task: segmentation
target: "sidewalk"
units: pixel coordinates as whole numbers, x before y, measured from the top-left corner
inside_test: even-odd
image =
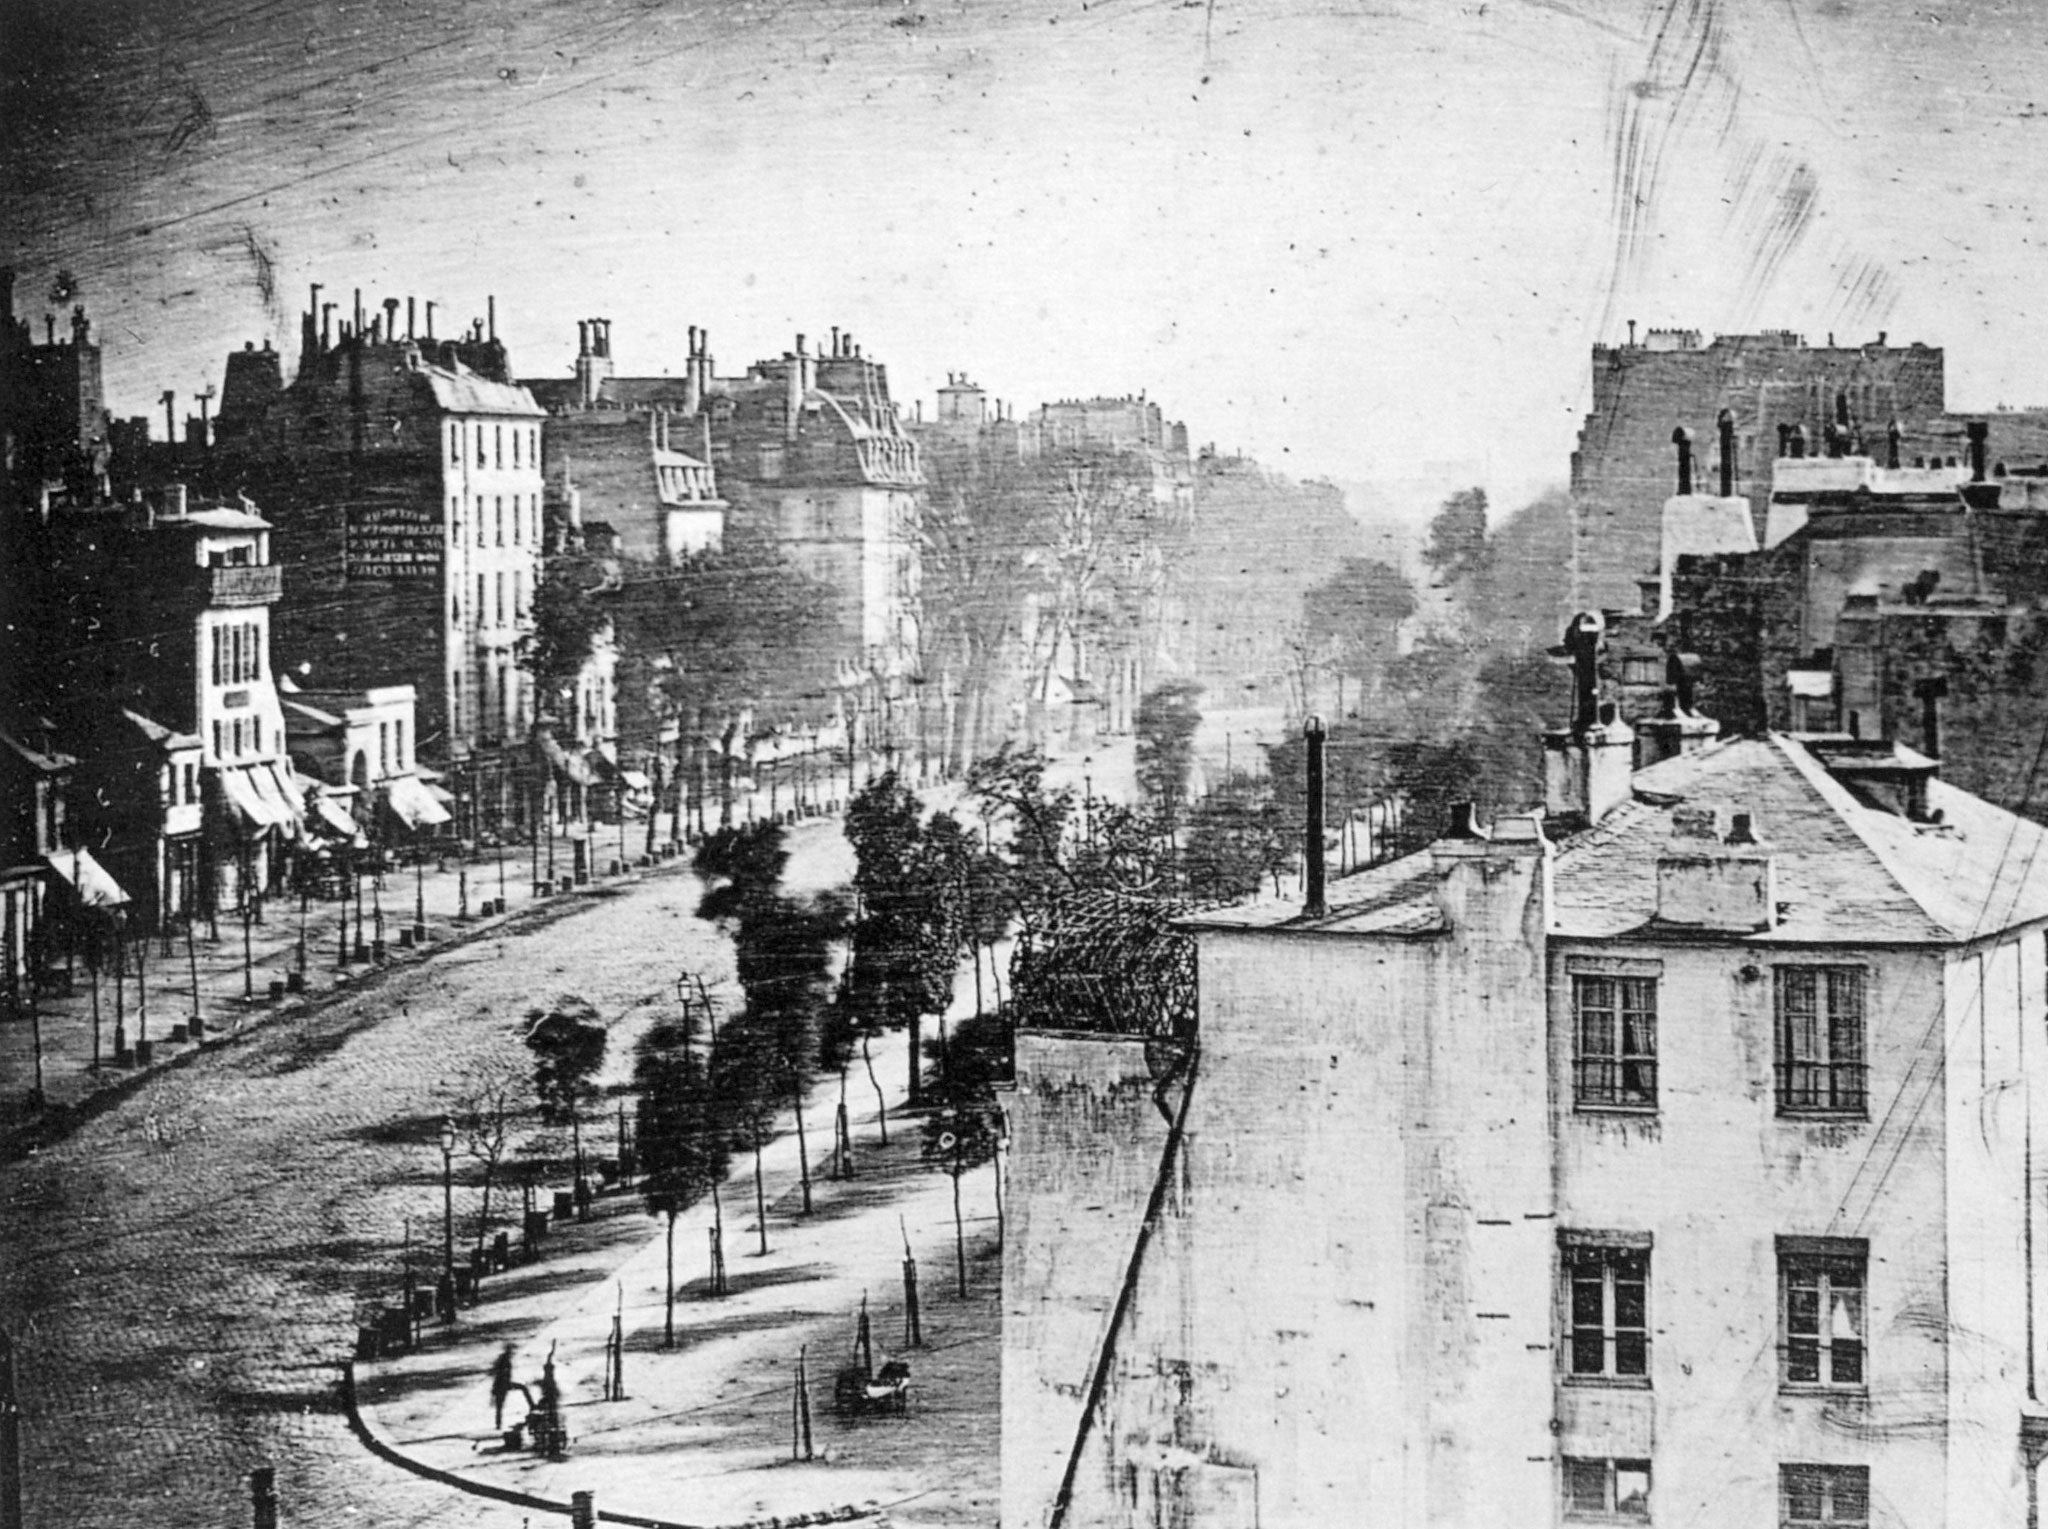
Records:
[[[420,1352],[356,1365],[356,1393],[362,1426],[385,1450],[468,1489],[520,1493],[567,1511],[573,1492],[591,1490],[600,1511],[664,1524],[725,1525],[862,1520],[904,1526],[993,1525],[996,1517],[1000,1267],[990,1166],[962,1179],[970,1296],[958,1297],[951,1180],[920,1163],[921,1121],[897,1117],[902,1067],[877,1068],[891,1110],[888,1147],[879,1145],[874,1094],[856,1068],[848,1093],[856,1176],[835,1180],[826,1152],[839,1081],[821,1081],[808,1105],[815,1213],[802,1216],[795,1133],[786,1130],[764,1153],[769,1253],[760,1254],[751,1155],[738,1157],[723,1192],[729,1294],[708,1294],[709,1203],[694,1207],[676,1223],[675,1349],[663,1350],[665,1231],[631,1193],[609,1196],[593,1225],[566,1230],[543,1260],[489,1279],[483,1301],[450,1326],[430,1323]],[[493,1425],[488,1371],[504,1344],[513,1345],[515,1377],[534,1387],[552,1347],[571,1441],[563,1461],[505,1449]],[[849,1361],[863,1295],[871,1318],[874,1365],[899,1356],[912,1367],[907,1414],[840,1416],[834,1404],[834,1372]],[[605,1348],[616,1313],[625,1331],[625,1399],[604,1400]],[[796,1363],[807,1348],[812,1457],[793,1444]],[[904,1240],[916,1258],[923,1346],[905,1346]],[[506,1406],[507,1425],[525,1416],[517,1390]]]
[[[532,845],[516,844],[471,859],[386,871],[379,891],[366,877],[363,892],[363,941],[375,940],[377,907],[383,911],[385,960],[355,960],[356,914],[350,901],[344,950],[341,902],[280,897],[269,900],[262,922],[249,925],[247,965],[240,916],[222,914],[216,941],[202,923],[189,944],[181,930],[172,936],[168,955],[159,936],[146,941],[141,994],[132,972],[118,988],[111,973],[100,974],[97,1067],[91,978],[81,962],[69,996],[42,995],[35,1022],[26,1014],[0,1019],[0,1155],[12,1156],[64,1131],[77,1113],[110,1101],[150,1074],[251,1025],[299,1012],[378,975],[490,930],[539,906],[564,904],[582,890],[535,894]],[[639,875],[648,826],[643,818],[626,821],[624,876],[608,871],[620,854],[617,823],[594,824],[591,887]],[[555,886],[572,873],[572,837],[558,834],[554,843]],[[150,1059],[117,1066],[116,1034],[131,1047],[146,1039]],[[271,996],[297,970],[301,937],[306,951],[302,992]],[[414,947],[404,943],[423,907],[426,940]],[[661,815],[657,845],[666,846],[671,814]],[[538,855],[541,878],[548,874],[548,844],[542,841]],[[38,1049],[44,1104],[34,1107]],[[205,1033],[195,1042],[188,1031],[196,1009]],[[505,911],[487,916],[481,910],[501,895]],[[653,868],[686,863],[684,857],[654,860]]]

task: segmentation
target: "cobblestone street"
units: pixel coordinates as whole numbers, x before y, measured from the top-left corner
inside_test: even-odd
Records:
[[[532,1004],[578,992],[614,1022],[609,1074],[622,1073],[633,1033],[671,996],[684,966],[731,991],[728,942],[693,916],[699,884],[677,865],[519,914],[502,930],[367,981],[329,1004],[276,1020],[156,1078],[61,1142],[0,1170],[0,1318],[18,1338],[29,1524],[224,1527],[248,1522],[246,1472],[274,1460],[284,1518],[295,1525],[516,1525],[529,1515],[434,1486],[378,1461],[350,1434],[335,1382],[367,1305],[396,1297],[408,1221],[415,1251],[441,1237],[441,1162],[436,1136],[450,1080],[477,1059],[519,1055],[514,1026]],[[845,846],[831,822],[795,830],[792,882],[834,881]],[[474,1215],[474,1189],[457,1189],[457,1220]]]

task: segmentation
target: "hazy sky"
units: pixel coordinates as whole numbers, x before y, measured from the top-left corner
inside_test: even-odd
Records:
[[[1587,345],[1628,321],[1723,331],[1766,327],[1945,344],[1955,405],[2047,402],[2038,212],[2048,198],[2047,5],[1891,0],[1483,0],[1007,0],[1003,3],[740,0],[365,0],[0,0],[5,254],[22,272],[17,308],[40,324],[57,270],[73,271],[105,341],[111,404],[162,421],[158,393],[218,383],[221,351],[267,334],[291,352],[307,284],[437,300],[443,331],[498,299],[499,328],[524,376],[566,373],[579,316],[610,316],[622,371],[678,369],[687,325],[708,325],[722,373],[839,325],[852,329],[908,400],[962,369],[1022,410],[1052,396],[1148,390],[1201,441],[1242,448],[1295,474],[1393,481],[1483,477],[1502,501],[1562,478],[1587,393]]]

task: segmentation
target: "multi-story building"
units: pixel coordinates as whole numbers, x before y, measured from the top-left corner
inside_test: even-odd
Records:
[[[29,740],[0,730],[0,959],[6,964],[0,994],[10,1015],[26,1005],[30,976],[44,929],[52,857],[64,847],[65,798],[76,759],[57,750],[44,728],[43,735]]]
[[[164,927],[175,917],[251,904],[284,882],[287,849],[299,836],[302,812],[276,689],[270,615],[282,591],[282,571],[271,558],[271,525],[246,504],[191,504],[182,485],[171,485],[156,503],[62,509],[18,524],[35,577],[18,652],[31,669],[38,699],[76,761],[74,815],[99,846],[111,875],[138,900],[150,926]]]
[[[616,539],[618,554],[638,561],[668,563],[722,547],[726,512],[710,461],[709,420],[699,412],[694,375],[683,378],[618,378],[614,373],[610,320],[598,318],[578,322],[579,343],[573,378],[525,379],[523,385],[550,415],[543,426],[543,469],[557,520],[578,530]]]
[[[14,318],[15,277],[12,269],[0,269],[0,485],[8,509],[48,502],[54,498],[85,504],[108,497],[111,420],[104,403],[101,354],[82,306],[73,306],[65,339],[58,339],[56,316],[46,314],[44,343],[36,344],[29,321]]]
[[[1701,442],[1704,468],[1718,475],[1722,440],[1733,450],[1729,470],[1734,493],[1748,499],[1758,535],[1762,534],[1774,458],[1790,455],[1780,442],[1793,431],[1811,456],[1883,455],[1895,424],[1900,460],[1949,465],[1964,452],[1964,419],[1947,411],[1944,351],[1918,343],[1892,346],[1884,334],[1864,345],[1812,344],[1784,330],[1703,339],[1696,331],[1651,329],[1638,343],[1632,326],[1627,344],[1594,346],[1591,355],[1592,403],[1572,459],[1573,524],[1571,574],[1573,602],[1585,608],[1628,608],[1634,604],[1637,580],[1659,559],[1658,507],[1666,496],[1671,432],[1684,426]],[[1996,416],[2006,455],[2015,460],[2048,456],[2048,411],[2020,410]],[[1724,411],[1733,429],[1726,437],[1716,427]]]
[[[1575,726],[1546,738],[1547,812],[1478,825],[1467,816],[1430,849],[1324,886],[1313,842],[1306,902],[1261,902],[1192,919],[1200,993],[1195,1037],[1020,1034],[1013,1095],[1004,1302],[1003,1523],[1122,1525],[1822,1524],[1984,1529],[2028,1524],[2048,1430],[2039,1141],[2047,1130],[2048,832],[1941,781],[1934,761],[1892,744],[1839,736],[1678,737],[1676,755],[1631,775],[1631,730],[1596,702],[1584,643]]]
[[[530,631],[542,556],[542,410],[512,376],[492,318],[449,340],[419,328],[409,299],[404,334],[398,331],[398,299],[385,299],[381,316],[366,316],[358,293],[353,320],[331,334],[331,303],[321,304],[315,287],[313,307],[303,317],[298,373],[288,386],[271,386],[275,368],[245,363],[230,378],[218,424],[219,470],[253,487],[274,521],[290,596],[279,608],[280,642],[334,689],[355,690],[395,683],[412,684],[418,697],[418,754],[450,769],[459,795],[487,817],[511,814],[521,798],[510,777],[528,742],[533,715],[531,683],[519,664],[519,644]]]

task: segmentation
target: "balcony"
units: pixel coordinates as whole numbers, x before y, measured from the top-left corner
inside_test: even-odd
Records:
[[[214,566],[203,570],[207,576],[207,603],[213,607],[234,607],[263,605],[276,602],[281,597],[282,569],[274,565],[247,565],[243,566]]]

